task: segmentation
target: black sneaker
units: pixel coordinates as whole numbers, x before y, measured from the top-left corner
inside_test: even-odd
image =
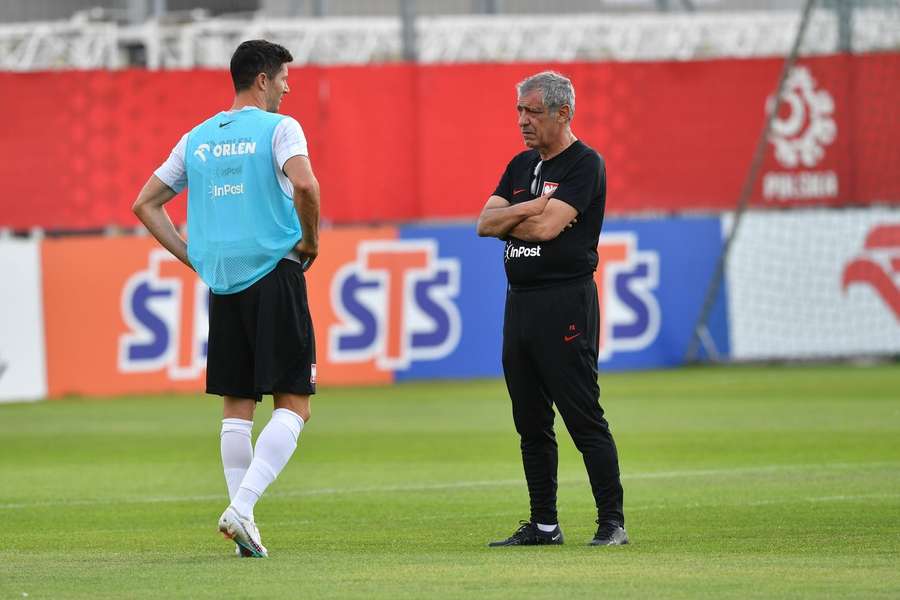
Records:
[[[600,522],[598,519],[598,529],[593,539],[587,544],[591,546],[600,546],[625,545],[629,543],[629,539],[625,530],[622,526],[614,522]]]
[[[525,521],[520,521],[520,526],[508,539],[488,543],[490,547],[525,545],[559,545],[563,544],[564,540],[562,532],[558,524],[552,532],[544,532],[539,529],[536,524]]]

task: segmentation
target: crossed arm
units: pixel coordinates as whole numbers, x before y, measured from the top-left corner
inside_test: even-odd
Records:
[[[550,193],[525,202],[512,204],[500,196],[492,195],[486,203],[478,219],[477,230],[478,236],[504,238],[511,236],[527,242],[540,242],[554,239],[577,218],[577,210],[564,201],[552,198]]]

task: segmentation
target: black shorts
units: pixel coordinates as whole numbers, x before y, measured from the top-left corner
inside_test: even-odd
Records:
[[[301,264],[283,258],[271,272],[245,290],[232,294],[210,294],[209,311],[209,330],[206,392],[212,394],[260,400],[263,394],[286,393],[302,395],[314,394],[316,365],[314,332],[308,305],[305,278]]]

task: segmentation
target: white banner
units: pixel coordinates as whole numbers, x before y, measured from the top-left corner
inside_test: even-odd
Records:
[[[727,272],[731,354],[734,359],[797,359],[892,354],[900,354],[900,210],[883,208],[749,213],[743,218],[729,258]],[[732,219],[722,219],[727,232]]]
[[[40,247],[38,241],[9,239],[0,241],[0,402],[43,399],[47,392],[40,262]]]

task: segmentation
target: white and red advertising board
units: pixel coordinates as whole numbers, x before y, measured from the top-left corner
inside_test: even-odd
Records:
[[[39,241],[9,239],[0,241],[0,327],[0,402],[34,400],[44,397],[47,391],[45,361]]]
[[[736,360],[773,359],[800,359],[882,354],[900,354],[900,210],[884,208],[837,210],[800,210],[785,212],[748,213],[743,217],[729,257],[727,271],[731,356]]]

